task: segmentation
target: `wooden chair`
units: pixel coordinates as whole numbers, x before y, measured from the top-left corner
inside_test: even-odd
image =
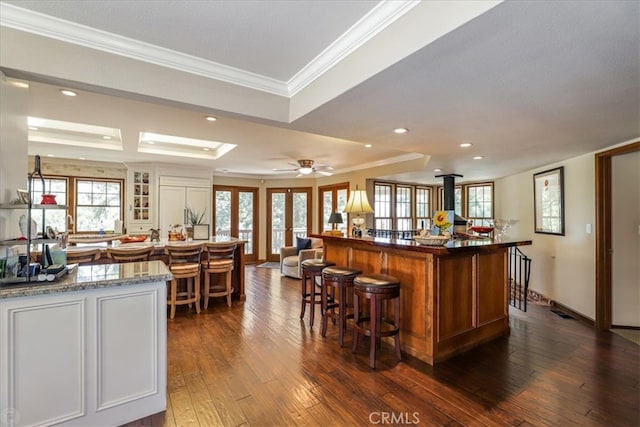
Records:
[[[80,250],[67,251],[67,264],[84,264],[93,262],[101,258],[101,251],[97,247],[92,249]]]
[[[173,245],[169,244],[165,246],[164,251],[168,258],[168,265],[173,277],[169,284],[168,298],[167,303],[170,307],[170,319],[174,318],[177,305],[191,304],[194,303],[196,312],[200,313],[200,262],[203,246],[202,242],[193,244],[177,244]],[[178,289],[178,282],[181,279],[185,279],[184,289]]]
[[[150,257],[153,252],[154,247],[150,245],[149,246],[132,248],[124,248],[120,247],[116,248],[112,247],[108,247],[106,251],[106,256],[111,259],[116,263],[148,261]]]
[[[233,290],[231,285],[234,266],[234,252],[236,248],[236,244],[205,243],[203,249],[202,269],[204,276],[204,297],[204,309],[208,309],[209,298],[227,296],[227,305],[231,308],[231,297]],[[225,278],[224,283],[211,282],[211,274],[225,273]]]

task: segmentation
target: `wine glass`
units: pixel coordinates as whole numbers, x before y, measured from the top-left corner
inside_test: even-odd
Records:
[[[516,219],[495,219],[490,222],[497,231],[496,240],[501,240],[505,236],[507,231],[514,225],[520,221]]]

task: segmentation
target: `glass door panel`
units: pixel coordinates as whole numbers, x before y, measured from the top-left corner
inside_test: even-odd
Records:
[[[280,249],[284,246],[290,246],[296,243],[295,237],[305,237],[310,233],[311,217],[311,188],[271,188],[267,190],[268,204],[267,233],[267,261],[279,261]]]

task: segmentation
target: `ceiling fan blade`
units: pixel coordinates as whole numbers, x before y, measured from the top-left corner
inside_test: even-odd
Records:
[[[333,174],[334,173],[324,170],[317,170],[316,173],[317,173],[324,176],[332,176]]]

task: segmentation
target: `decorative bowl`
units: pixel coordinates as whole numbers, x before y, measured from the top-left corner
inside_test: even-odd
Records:
[[[488,233],[492,232],[494,228],[490,226],[473,226],[469,229],[477,233]]]
[[[128,236],[119,239],[121,243],[135,243],[144,242],[147,238],[147,236]]]
[[[418,236],[414,236],[414,240],[420,245],[433,246],[442,246],[446,244],[450,240],[449,237],[441,236],[423,236],[425,237]]]

